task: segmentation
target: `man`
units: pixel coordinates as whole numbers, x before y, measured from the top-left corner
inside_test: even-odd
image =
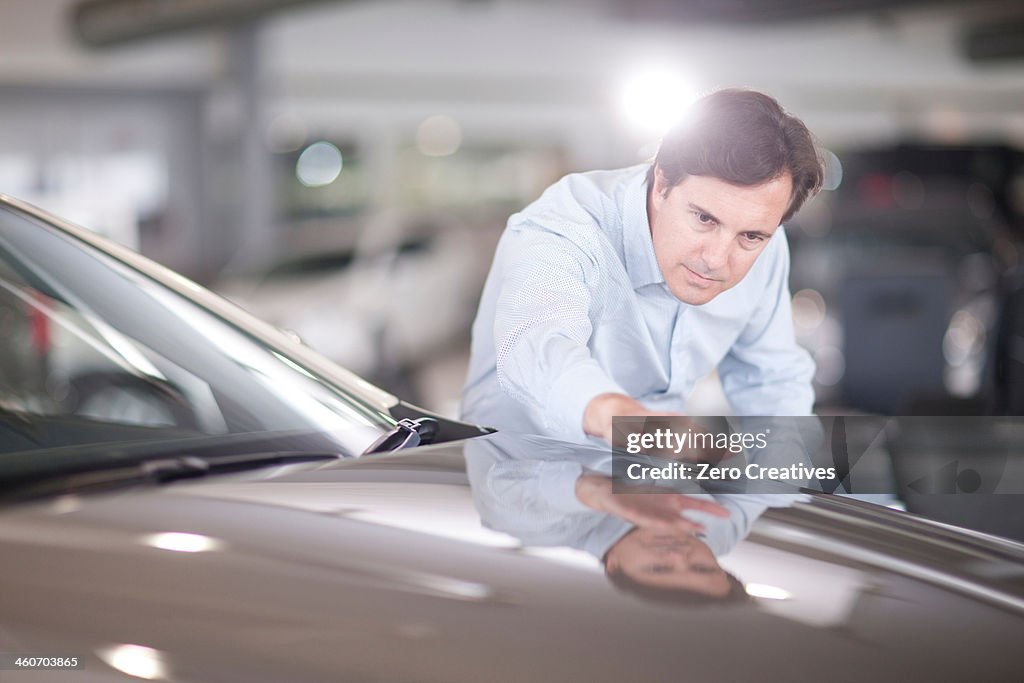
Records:
[[[474,325],[469,376],[462,396],[465,419],[510,430],[540,433],[580,442],[596,437],[611,441],[612,416],[682,413],[695,382],[716,367],[733,410],[740,415],[805,415],[811,411],[813,362],[794,341],[788,288],[789,254],[782,226],[821,185],[823,169],[811,136],[802,122],[786,113],[771,96],[747,90],[721,90],[701,99],[664,139],[652,165],[569,175],[550,187],[538,200],[511,218],[499,244]]]

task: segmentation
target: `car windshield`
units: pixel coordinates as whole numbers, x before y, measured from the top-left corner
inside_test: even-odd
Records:
[[[56,463],[72,452],[76,458],[109,457],[113,444],[156,453],[162,443],[236,442],[257,443],[257,436],[315,434],[319,450],[329,446],[340,455],[357,454],[396,425],[383,408],[361,398],[300,360],[309,350],[264,341],[265,336],[200,305],[187,291],[200,289],[182,278],[177,286],[167,286],[144,267],[136,267],[38,218],[0,206],[0,482],[5,477],[5,462],[23,467],[27,457]]]

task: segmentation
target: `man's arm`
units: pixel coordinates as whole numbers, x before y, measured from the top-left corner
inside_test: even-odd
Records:
[[[624,391],[593,357],[588,346],[606,294],[600,287],[599,257],[588,253],[568,238],[533,226],[510,228],[499,248],[499,258],[505,266],[495,308],[494,335],[497,380],[502,390],[527,407],[550,434],[576,441],[583,440],[585,434],[610,435],[610,418],[606,429],[593,426],[604,423],[596,420],[589,430],[584,431],[584,414],[591,401],[601,395],[617,395],[629,400]]]
[[[739,415],[771,416],[776,415],[810,415],[813,407],[814,395],[811,383],[815,368],[810,356],[795,340],[788,282],[790,259],[785,234],[780,226],[776,239],[780,241],[772,253],[763,255],[771,258],[770,276],[758,309],[719,366],[719,374],[724,391],[735,413]]]
[[[729,511],[719,503],[710,500],[710,496],[702,497],[678,493],[653,486],[635,487],[631,491],[615,492],[612,478],[601,474],[585,472],[576,480],[575,491],[577,499],[586,506],[597,511],[614,515],[639,527],[665,531],[692,532],[701,532],[705,530],[703,524],[683,516],[683,511],[697,511],[712,517],[729,518]]]

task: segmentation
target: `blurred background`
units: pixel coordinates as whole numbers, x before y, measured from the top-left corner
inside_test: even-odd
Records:
[[[455,415],[468,357],[469,327],[496,242],[507,218],[567,172],[638,164],[652,157],[660,135],[691,99],[718,86],[744,86],[767,91],[805,120],[827,150],[828,186],[789,226],[795,330],[816,359],[820,411],[895,414],[1019,414],[1024,408],[1024,280],[1018,275],[1024,220],[1024,7],[1019,2],[804,0],[402,0],[3,0],[0,4],[0,192],[24,199],[120,241],[210,287],[299,337],[329,357],[399,395],[447,415]],[[713,375],[700,384],[689,410],[720,414],[728,410]]]

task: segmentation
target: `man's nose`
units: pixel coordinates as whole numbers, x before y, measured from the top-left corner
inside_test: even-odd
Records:
[[[731,241],[724,231],[718,230],[704,242],[702,252],[702,258],[709,274],[715,274],[725,266],[728,260],[729,250],[731,246]]]

